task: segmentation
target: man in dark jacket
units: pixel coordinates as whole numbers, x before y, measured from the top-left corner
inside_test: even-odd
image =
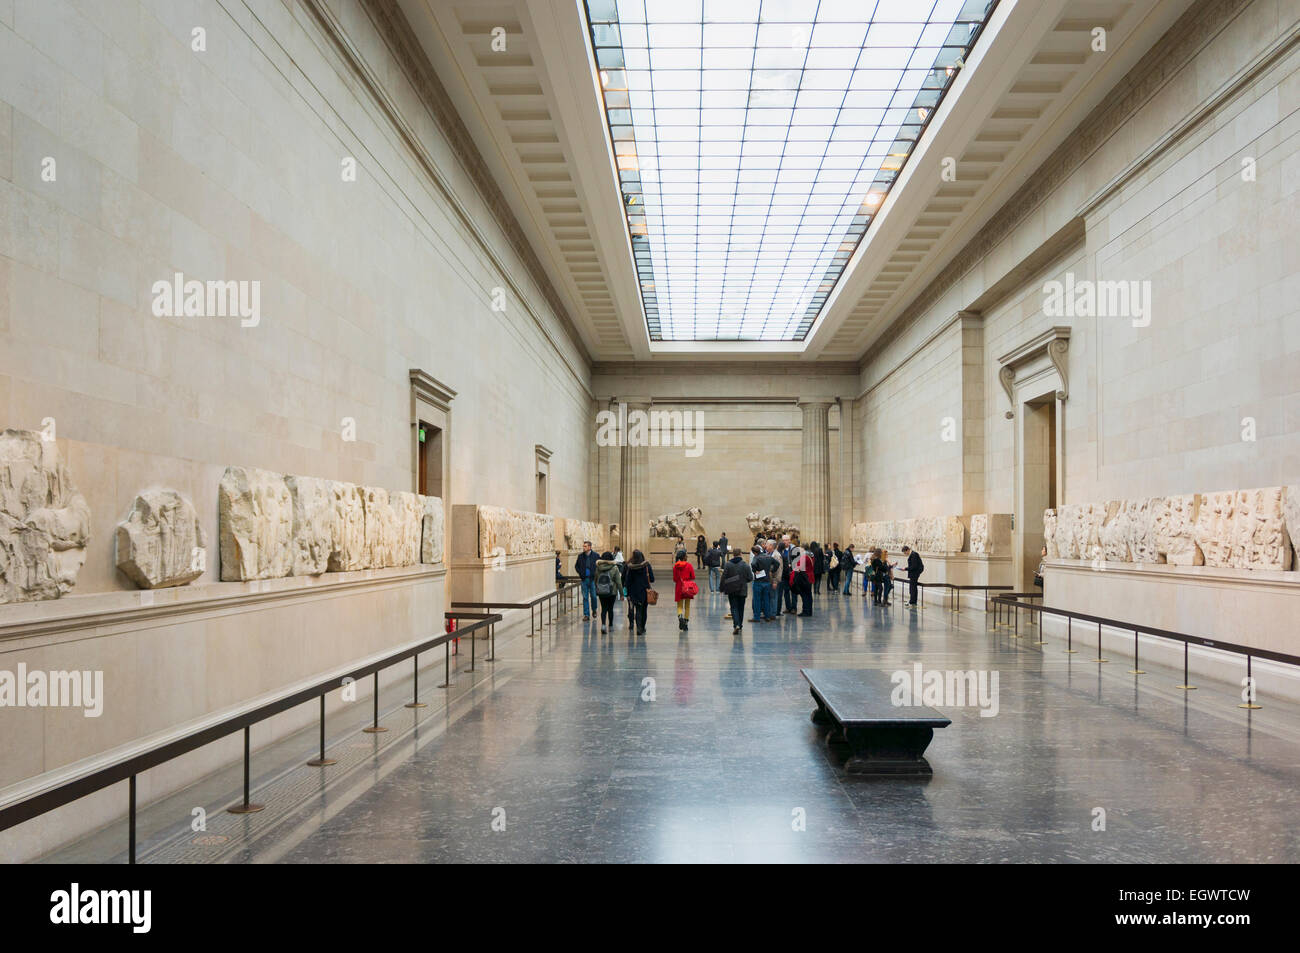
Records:
[[[590,541],[584,541],[582,551],[575,560],[575,573],[580,579],[583,608],[583,621],[590,620],[591,606],[596,603],[596,597],[594,585],[597,558],[597,554],[592,551],[592,545]]]
[[[781,564],[781,574],[778,589],[778,612],[782,609],[789,614],[795,614],[795,595],[790,584],[791,565],[794,549],[789,536],[787,535],[782,537],[779,553]]]
[[[733,635],[739,635],[743,627],[747,588],[754,580],[754,574],[739,551],[735,551],[723,567],[720,589],[729,599],[733,624]]]
[[[755,615],[751,621],[774,621],[777,616],[775,580],[780,571],[780,561],[771,553],[773,544],[769,542],[764,547],[757,547],[750,564],[751,571],[754,577],[753,590]]]
[[[902,551],[907,557],[906,571],[909,581],[909,600],[908,605],[915,606],[917,603],[918,587],[917,583],[924,570],[924,564],[919,554],[914,551],[908,546],[904,546]]]
[[[710,592],[717,591],[720,578],[720,574],[726,554],[719,548],[719,544],[715,541],[713,545],[704,556],[704,566],[708,568],[708,579]]]

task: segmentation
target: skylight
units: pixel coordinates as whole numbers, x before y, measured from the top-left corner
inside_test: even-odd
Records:
[[[655,341],[803,340],[996,3],[992,0],[585,0],[650,338]]]

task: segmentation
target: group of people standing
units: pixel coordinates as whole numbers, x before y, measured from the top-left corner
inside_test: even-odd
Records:
[[[725,534],[708,547],[703,536],[698,537],[696,555],[701,569],[707,569],[709,590],[727,595],[731,611],[724,617],[733,621],[733,636],[742,634],[746,604],[752,591],[753,613],[750,622],[775,622],[781,613],[812,616],[812,595],[820,594],[823,575],[828,577],[828,593],[850,595],[855,571],[861,571],[863,595],[871,594],[874,605],[891,606],[894,563],[884,547],[873,548],[865,555],[856,555],[852,544],[842,550],[837,542],[827,550],[814,540],[804,549],[790,533],[778,539],[757,538],[747,555],[727,544]],[[639,549],[625,562],[619,549],[597,555],[586,540],[574,566],[581,582],[584,622],[591,619],[591,606],[598,602],[602,635],[614,627],[613,606],[616,599],[627,599],[629,626],[644,636],[648,606],[654,599],[654,571]],[[695,570],[684,547],[676,550],[672,571],[679,631],[689,630],[692,600],[700,593]],[[909,583],[909,605],[916,605],[918,580],[925,567],[919,554],[903,546]]]

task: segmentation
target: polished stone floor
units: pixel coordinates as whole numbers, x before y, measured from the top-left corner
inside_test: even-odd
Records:
[[[257,780],[266,812],[238,817],[219,811],[236,790],[233,784],[214,798],[208,833],[197,837],[182,824],[146,821],[143,862],[621,862],[626,861],[927,862],[1297,862],[1300,851],[1300,710],[1277,702],[1247,713],[1229,687],[1176,691],[1182,673],[1156,669],[1135,677],[1121,659],[1099,666],[1088,651],[1067,655],[1059,642],[1010,637],[980,612],[874,608],[862,597],[821,596],[813,616],[751,626],[734,640],[723,597],[703,595],[687,636],[678,632],[671,603],[652,608],[647,636],[632,638],[621,615],[611,636],[572,613],[537,640],[519,637],[499,646],[498,661],[458,673],[447,703],[430,687],[430,709],[394,708],[381,718],[389,733],[335,737],[330,744],[341,765],[326,769],[304,767],[315,736],[306,732],[292,763]],[[931,779],[848,776],[809,718],[813,706],[800,667],[910,669],[916,661],[928,668],[998,672],[998,713],[982,718],[978,707],[938,707],[953,721],[928,748]],[[77,848],[57,859],[79,859]]]

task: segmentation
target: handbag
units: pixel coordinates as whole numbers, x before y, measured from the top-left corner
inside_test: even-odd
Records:
[[[647,587],[646,592],[646,601],[647,605],[655,605],[657,604],[659,593],[653,588]]]
[[[682,593],[684,598],[692,599],[699,593],[698,585],[692,580],[687,580],[682,583]]]

